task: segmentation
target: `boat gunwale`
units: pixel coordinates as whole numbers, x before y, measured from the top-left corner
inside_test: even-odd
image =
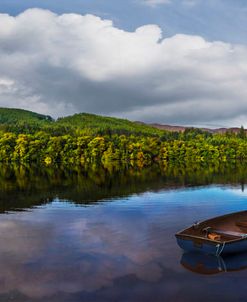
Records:
[[[205,242],[208,242],[218,244],[228,244],[235,243],[235,242],[247,240],[247,237],[238,238],[230,240],[224,241],[218,241],[203,237],[195,236],[196,235],[181,234],[177,233],[175,234],[176,238],[182,237],[180,238],[181,239],[187,240],[185,239],[187,238],[191,239],[196,239],[201,240]],[[184,237],[186,237],[186,238],[181,238]]]

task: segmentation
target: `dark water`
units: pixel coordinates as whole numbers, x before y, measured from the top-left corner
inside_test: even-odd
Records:
[[[99,168],[91,169],[54,167],[50,168],[34,167],[0,166],[0,301],[62,301],[108,301],[246,301],[247,257],[243,254],[232,258],[218,259],[183,253],[176,244],[174,233],[195,221],[247,208],[247,194],[244,190],[244,184],[247,177],[243,168],[237,169],[214,168],[162,169],[154,167],[140,171],[132,168]]]

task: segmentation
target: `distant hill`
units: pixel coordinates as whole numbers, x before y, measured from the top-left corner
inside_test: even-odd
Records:
[[[20,109],[4,108],[0,108],[0,130],[7,131],[11,131],[17,133],[32,133],[36,131],[40,130],[47,126],[50,126],[55,121],[49,116],[40,114],[26,110]]]
[[[145,124],[148,125],[158,129],[173,132],[183,132],[187,129],[198,129],[214,134],[218,133],[221,134],[225,134],[226,132],[239,133],[240,129],[241,128],[236,127],[228,128],[215,128],[217,129],[203,128],[190,127],[180,126],[164,125],[162,124],[153,123],[151,124]],[[145,123],[139,122],[142,124],[144,124]],[[247,132],[247,130],[244,131]]]
[[[184,132],[187,128],[183,126],[179,126],[165,125],[155,123],[151,124],[147,124],[155,128],[162,130],[173,132]]]
[[[29,111],[21,109],[4,108],[0,108],[0,123],[3,124],[12,124],[18,122],[35,123],[39,122],[38,123],[46,121],[52,121],[53,119],[49,116],[48,115],[44,115]]]
[[[0,130],[11,131],[18,133],[32,133],[36,131],[41,130],[58,135],[62,134],[71,133],[75,131],[79,131],[83,134],[125,134],[127,135],[132,134],[157,135],[161,135],[165,132],[163,131],[148,125],[143,125],[124,119],[94,115],[96,114],[81,113],[70,116],[58,118],[55,122],[52,117],[25,110],[20,109],[0,108]]]
[[[150,135],[161,135],[165,132],[149,125],[141,124],[124,119],[117,118],[85,113],[80,113],[70,116],[59,118],[56,122],[56,124],[61,126],[68,127],[75,127],[78,129],[89,130],[90,132],[106,134],[108,133],[115,134],[129,134],[131,133],[136,134],[140,133]]]
[[[196,128],[180,126],[164,125],[155,123],[153,124],[148,124],[141,122],[133,122],[129,120],[86,113],[81,113],[59,118],[55,121],[51,116],[39,114],[34,112],[21,109],[4,108],[0,108],[0,130],[7,131],[12,131],[18,133],[32,133],[41,130],[58,135],[69,133],[74,133],[74,131],[79,131],[83,134],[97,134],[101,135],[108,134],[124,134],[128,135],[133,134],[137,134],[161,136],[165,133],[174,132],[184,132],[185,130],[198,129],[211,133],[226,133],[227,131],[236,133],[240,132],[240,128],[220,128],[216,129],[202,128]]]

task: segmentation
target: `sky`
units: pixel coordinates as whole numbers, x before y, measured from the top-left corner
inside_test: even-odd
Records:
[[[0,0],[0,106],[27,109],[55,117],[68,115],[79,112],[87,112],[130,119],[130,120],[178,125],[216,127],[247,126],[247,2],[242,0],[98,0]]]

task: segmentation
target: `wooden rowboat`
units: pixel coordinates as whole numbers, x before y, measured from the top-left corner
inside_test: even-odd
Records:
[[[237,253],[247,251],[247,211],[242,211],[221,216],[204,221],[195,223],[188,228],[179,232],[175,235],[177,240],[178,244],[184,251],[201,252],[218,256],[224,254]]]

